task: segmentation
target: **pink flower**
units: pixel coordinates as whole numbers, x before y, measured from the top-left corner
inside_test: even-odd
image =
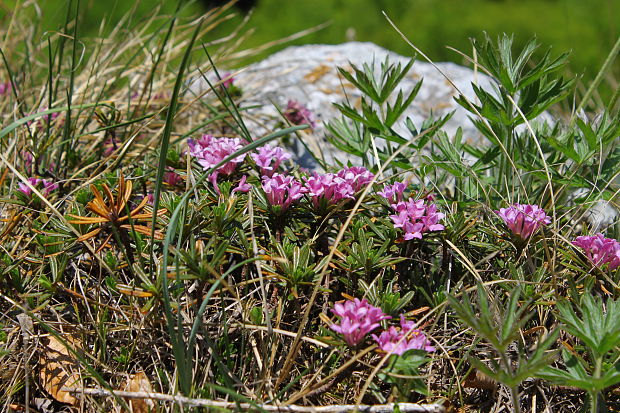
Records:
[[[12,86],[11,82],[9,81],[5,82],[0,83],[0,96],[4,96],[9,94],[11,92]]]
[[[232,77],[232,73],[228,72],[224,73],[221,77],[222,79],[222,86],[225,86],[223,87],[228,88],[233,85],[234,79],[234,77]]]
[[[315,122],[314,122],[312,113],[306,106],[299,102],[295,100],[289,100],[284,115],[289,122],[294,125],[309,124],[313,128],[317,127]]]
[[[58,188],[58,184],[54,183],[50,180],[36,178],[28,178],[27,181],[34,187],[38,189],[42,186],[42,194],[47,197],[50,193]],[[24,193],[27,197],[31,197],[33,193],[32,189],[25,184],[20,182],[18,185],[18,191]]]
[[[608,263],[609,270],[614,270],[620,266],[620,242],[614,239],[606,238],[600,233],[593,236],[578,236],[572,244],[583,249],[586,256],[592,263],[599,268]]]
[[[551,219],[545,213],[538,205],[520,204],[516,203],[507,208],[502,208],[498,211],[494,211],[506,224],[512,233],[524,240],[528,239],[531,236],[543,225],[551,223]]]
[[[239,150],[246,144],[246,141],[239,138],[216,138],[210,135],[204,134],[199,140],[188,139],[189,152],[191,156],[195,157],[204,170],[208,170],[215,166],[225,159]],[[219,189],[217,186],[217,178],[219,174],[230,175],[236,168],[238,164],[243,162],[245,158],[245,154],[234,158],[218,168],[209,176],[209,180],[214,186],[219,194]]]
[[[305,185],[312,200],[313,204],[317,209],[323,203],[330,205],[334,205],[344,199],[354,199],[354,195],[372,180],[374,175],[364,168],[360,167],[344,168],[336,174],[331,173],[321,174],[316,173],[312,176],[305,179]]]
[[[331,311],[335,315],[340,317],[340,324],[333,324],[329,327],[334,331],[343,335],[345,340],[350,346],[354,346],[360,343],[368,333],[380,326],[379,322],[391,318],[389,315],[384,314],[382,310],[369,304],[366,299],[360,300],[356,298],[352,301],[348,300],[343,303],[336,303]]]
[[[396,214],[390,216],[395,228],[401,228],[405,234],[403,238],[406,240],[410,240],[414,238],[421,239],[424,232],[439,231],[445,228],[439,221],[444,217],[444,214],[437,212],[437,206],[434,204],[425,204],[425,200],[415,200],[410,198],[406,201],[402,201],[391,205]]]
[[[245,174],[241,179],[237,187],[234,188],[232,192],[239,192],[246,193],[250,191],[252,187],[250,184],[246,183],[247,177]]]
[[[408,182],[395,182],[393,185],[385,184],[382,191],[377,192],[377,194],[387,199],[390,204],[395,204],[403,200],[403,194],[408,185]]]
[[[115,139],[111,137],[105,141],[103,145],[104,149],[103,153],[104,157],[108,157],[114,153],[114,152],[117,148],[117,143]]]
[[[258,149],[258,153],[254,153],[250,154],[251,157],[260,168],[261,171],[261,175],[268,176],[272,176],[282,162],[291,159],[291,155],[283,150],[281,147],[273,147],[268,144],[259,148]]]
[[[372,336],[378,344],[380,349],[387,353],[401,355],[407,351],[413,349],[424,350],[432,353],[435,349],[425,335],[419,329],[415,329],[415,323],[408,321],[401,314],[400,319],[400,330],[393,326],[383,332],[378,336],[374,334]]]
[[[183,180],[183,178],[177,173],[172,170],[168,170],[170,171],[165,172],[163,176],[163,182],[168,185],[173,187],[179,185]]]
[[[371,182],[375,175],[363,167],[351,167],[349,168],[345,168],[338,172],[338,176],[342,178],[348,183],[350,184],[354,192],[358,192]]]
[[[268,203],[273,206],[277,206],[281,207],[281,211],[285,211],[291,204],[301,198],[306,191],[302,184],[293,177],[280,174],[275,174],[271,177],[264,176],[262,182],[262,188],[266,195]]]

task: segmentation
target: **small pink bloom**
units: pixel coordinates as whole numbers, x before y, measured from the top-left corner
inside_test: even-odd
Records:
[[[4,82],[0,83],[0,96],[4,96],[9,94],[10,93],[12,89],[12,85],[10,81],[6,81],[8,82]]]
[[[246,184],[247,177],[245,174],[241,179],[237,187],[233,189],[232,193],[237,192],[239,192],[246,193],[250,191],[252,187],[253,186],[247,183]]]
[[[581,248],[586,256],[592,263],[594,265],[600,268],[606,264],[608,264],[608,268],[613,271],[620,266],[620,242],[614,239],[606,238],[600,233],[593,236],[579,236],[571,243],[574,245]]]
[[[378,344],[380,349],[387,353],[401,355],[407,351],[413,349],[424,350],[432,353],[435,349],[425,335],[419,329],[415,329],[415,323],[408,321],[401,314],[400,319],[400,330],[393,326],[383,332],[378,336],[374,334],[372,336]]]
[[[390,216],[395,228],[399,228],[405,233],[403,237],[406,241],[414,238],[418,239],[422,239],[423,233],[443,230],[445,227],[438,222],[444,217],[444,214],[437,212],[437,208],[435,204],[426,204],[424,200],[415,200],[410,198],[406,201],[402,201],[391,205],[396,214]]]
[[[170,171],[165,172],[163,176],[163,182],[170,186],[174,187],[182,183],[183,179],[180,175],[172,170],[168,170]]]
[[[108,157],[114,153],[118,146],[116,140],[111,137],[105,141],[103,145],[104,149],[103,153],[104,157]]]
[[[36,178],[32,177],[27,179],[30,184],[37,189],[41,188],[41,193],[47,197],[50,193],[58,188],[58,184],[54,183],[50,180]],[[18,185],[18,191],[24,193],[27,197],[31,197],[33,193],[32,189],[25,184],[20,182]]]
[[[343,169],[336,174],[331,173],[321,174],[315,173],[312,177],[305,178],[305,185],[314,205],[317,209],[321,203],[325,202],[330,205],[334,205],[344,199],[354,199],[354,195],[366,186],[375,176],[363,167],[352,167]]]
[[[282,162],[291,159],[291,155],[285,151],[280,147],[273,147],[268,144],[259,148],[258,149],[258,153],[253,153],[249,155],[255,162],[260,169],[262,176],[272,176]]]
[[[222,85],[226,88],[228,88],[233,85],[234,79],[234,78],[230,72],[225,72],[227,73],[222,74]]]
[[[385,184],[382,191],[377,192],[377,194],[387,199],[390,204],[395,204],[403,200],[403,194],[408,185],[408,182],[395,182],[393,185]]]
[[[348,300],[343,303],[335,303],[332,313],[340,318],[340,324],[333,324],[329,327],[334,331],[343,335],[345,340],[350,346],[354,346],[360,343],[368,333],[380,326],[379,322],[391,318],[389,315],[384,314],[382,310],[369,304],[366,299],[360,300],[356,298],[352,301]]]
[[[195,158],[205,171],[210,169],[245,146],[247,142],[239,138],[216,138],[210,135],[203,135],[199,140],[188,139],[189,154]],[[209,181],[213,184],[219,194],[219,189],[217,186],[217,178],[220,174],[225,175],[229,175],[236,169],[237,165],[243,162],[245,158],[245,153],[232,159],[216,169],[209,177]]]
[[[505,223],[511,231],[514,234],[524,240],[528,239],[531,236],[542,226],[551,223],[551,219],[545,213],[538,205],[520,204],[516,203],[507,208],[501,208],[500,210],[495,212]]]
[[[262,184],[263,191],[265,192],[269,204],[273,206],[280,206],[282,211],[284,211],[294,202],[301,198],[306,191],[302,184],[293,177],[280,174],[274,174],[271,178],[266,176],[263,177]]]
[[[309,124],[313,128],[317,127],[314,121],[312,113],[306,106],[299,102],[295,100],[289,100],[284,115],[289,122],[294,125]]]

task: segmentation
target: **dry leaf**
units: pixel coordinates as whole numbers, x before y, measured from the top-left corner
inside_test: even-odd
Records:
[[[41,338],[42,346],[39,361],[40,367],[39,378],[44,389],[56,400],[60,402],[75,405],[80,401],[71,393],[62,389],[78,389],[82,388],[79,364],[72,353],[67,349],[60,340],[53,336]],[[79,351],[81,347],[81,343],[76,339],[71,336],[62,337],[75,351]]]
[[[466,377],[462,384],[464,387],[469,388],[484,389],[491,390],[495,391],[498,387],[498,383],[494,380],[476,369],[473,369]]]
[[[131,375],[125,386],[125,391],[136,392],[141,392],[152,393],[153,391],[149,380],[144,372],[138,372],[138,373]],[[155,405],[152,399],[145,399],[133,398],[128,401],[133,413],[147,413],[155,411]]]

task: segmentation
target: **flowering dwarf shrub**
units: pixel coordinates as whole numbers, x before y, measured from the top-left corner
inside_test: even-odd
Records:
[[[52,180],[36,178],[32,177],[33,178],[28,178],[28,182],[37,189],[39,189],[44,196],[49,196],[52,191],[58,189],[58,184],[51,181]],[[22,182],[18,183],[18,191],[25,195],[27,198],[31,198],[33,194],[32,190],[29,186]]]
[[[504,222],[513,234],[522,240],[526,240],[532,236],[540,227],[551,223],[551,218],[547,216],[543,210],[537,205],[518,204],[517,203],[507,208],[502,208],[495,212]]]
[[[611,272],[620,266],[620,244],[617,240],[604,237],[602,233],[599,233],[593,236],[579,236],[571,243],[580,248],[592,264],[597,267],[602,267],[606,265]]]
[[[340,324],[333,324],[329,327],[334,331],[341,334],[349,346],[355,346],[361,343],[365,339],[366,335],[380,326],[380,321],[390,319],[391,317],[383,313],[381,309],[368,304],[366,299],[360,300],[354,297],[354,300],[348,300],[343,303],[336,303],[331,311],[335,315],[340,318]]]
[[[52,401],[44,410],[118,411],[136,406],[103,394],[100,389],[124,389],[140,370],[154,391],[195,401],[231,396],[239,405],[217,400],[224,408],[273,410],[275,405],[379,404],[381,412],[397,408],[389,402],[433,403],[444,399],[456,409],[557,411],[544,400],[559,400],[572,408],[588,405],[594,413],[618,402],[619,366],[620,263],[617,222],[598,226],[582,218],[588,205],[600,198],[617,205],[618,115],[610,109],[597,116],[560,116],[552,127],[537,124],[536,117],[572,91],[572,84],[557,74],[564,58],[543,54],[532,62],[533,43],[514,56],[511,40],[475,42],[476,60],[494,80],[494,92],[473,85],[474,99],[456,96],[486,143],[473,147],[470,138],[443,126],[450,115],[418,122],[401,117],[420,89],[399,90],[398,81],[408,75],[414,61],[348,67],[339,74],[362,94],[359,104],[337,104],[342,116],[324,126],[328,140],[348,155],[346,164],[321,164],[322,169],[301,169],[285,147],[303,127],[273,122],[275,130],[260,136],[252,128],[255,112],[248,112],[232,79],[209,76],[215,92],[188,100],[185,74],[200,68],[186,30],[196,28],[196,36],[217,26],[217,12],[208,25],[172,24],[163,40],[160,20],[148,30],[154,40],[122,38],[137,50],[158,57],[156,71],[133,66],[132,54],[101,41],[101,51],[71,67],[71,53],[52,52],[82,45],[75,31],[30,44],[31,57],[20,42],[41,37],[24,21],[15,26],[17,43],[4,49],[8,67],[39,69],[49,59],[51,68],[11,79],[15,90],[0,89],[6,164],[0,187],[4,191],[0,226],[0,362],[8,371],[0,380],[1,405],[38,408],[31,400]],[[83,381],[62,400],[46,378],[47,348],[61,353]],[[314,126],[315,119],[303,102],[291,102],[283,113],[289,124]],[[50,98],[63,118],[38,118],[31,124],[18,116],[47,106]],[[24,349],[28,317],[41,341],[37,358]],[[50,200],[49,204],[39,200],[13,169]],[[170,411],[179,407],[163,401],[154,410]],[[527,199],[539,205],[509,204],[511,199]],[[27,386],[29,377],[42,382]],[[39,81],[40,90],[27,89]]]

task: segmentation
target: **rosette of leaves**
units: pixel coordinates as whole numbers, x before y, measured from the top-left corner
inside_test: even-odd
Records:
[[[549,366],[540,371],[537,376],[563,386],[572,386],[585,390],[589,396],[590,411],[594,413],[600,411],[605,404],[603,392],[609,388],[620,383],[620,300],[608,300],[605,304],[600,297],[594,297],[589,293],[584,293],[578,306],[574,306],[569,302],[564,300],[557,303],[558,317],[563,324],[562,329],[579,339],[583,345],[580,350],[567,346],[562,351],[562,358],[565,369],[561,369]]]

